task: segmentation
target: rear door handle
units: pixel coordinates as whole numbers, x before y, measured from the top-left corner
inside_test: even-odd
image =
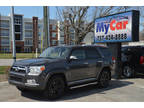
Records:
[[[88,62],[85,62],[82,64],[87,65],[88,65]]]

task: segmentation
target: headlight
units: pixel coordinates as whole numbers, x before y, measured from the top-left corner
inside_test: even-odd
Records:
[[[38,76],[41,72],[45,70],[45,66],[32,66],[29,68],[29,72],[28,75]]]

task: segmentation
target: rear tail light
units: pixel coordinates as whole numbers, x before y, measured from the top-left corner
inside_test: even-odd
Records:
[[[114,62],[115,64],[115,59],[116,61],[115,57],[112,57],[113,64]]]
[[[115,57],[112,57],[112,61],[115,61]]]
[[[141,56],[140,59],[140,64],[144,64],[144,56]]]

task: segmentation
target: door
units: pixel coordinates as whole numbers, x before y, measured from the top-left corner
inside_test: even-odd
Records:
[[[69,70],[71,78],[70,82],[71,81],[75,81],[85,79],[87,74],[86,74],[88,70],[88,66],[86,58],[85,50],[83,48],[80,48],[72,50],[71,54],[70,55],[70,59],[69,64],[68,64],[70,69]],[[71,59],[72,56],[74,59]]]
[[[87,47],[86,50],[86,57],[88,65],[88,67],[87,76],[92,78],[96,78],[97,74],[101,71],[102,65],[102,60],[103,62],[101,55],[100,54],[95,47]]]

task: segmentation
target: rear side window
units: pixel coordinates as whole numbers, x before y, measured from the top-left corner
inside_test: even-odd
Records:
[[[111,52],[108,48],[102,47],[100,47],[100,51],[101,51],[104,57],[112,57],[112,53]]]
[[[96,59],[101,57],[99,53],[96,48],[86,48],[86,54],[88,59]]]

